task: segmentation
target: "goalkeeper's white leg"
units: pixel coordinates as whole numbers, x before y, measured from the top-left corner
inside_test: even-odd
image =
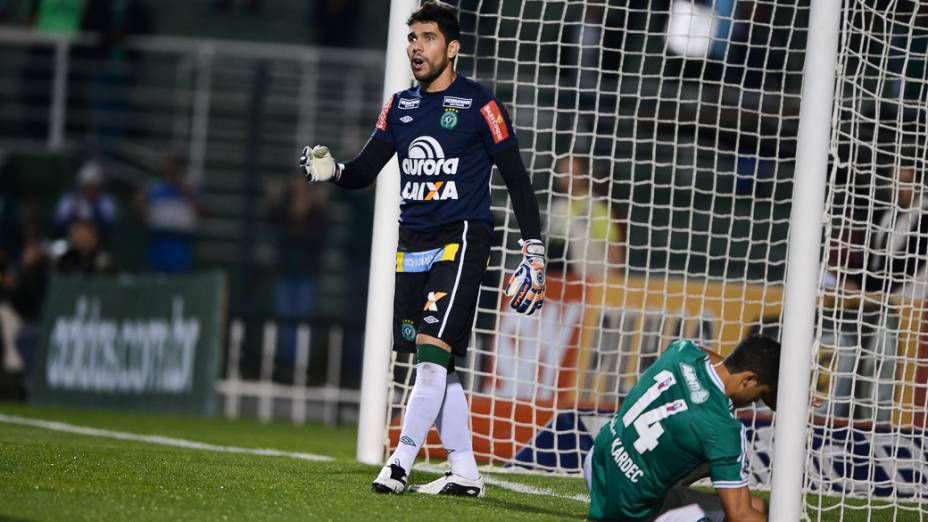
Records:
[[[480,477],[477,467],[472,447],[472,440],[468,422],[469,414],[469,409],[464,392],[457,373],[452,373],[448,378],[444,402],[439,416],[436,423],[443,446],[448,453],[448,459],[453,473],[470,480],[476,480]]]
[[[428,494],[438,494],[482,497],[485,491],[484,482],[478,471],[472,447],[471,434],[468,423],[469,410],[465,395],[457,373],[451,373],[448,378],[444,400],[436,425],[444,447],[447,452],[451,470],[442,477],[423,486],[415,486],[411,491]]]
[[[403,493],[415,459],[430,429],[439,415],[445,394],[447,375],[447,364],[450,360],[452,354],[435,345],[426,344],[417,347],[416,379],[406,407],[401,434],[397,447],[372,485],[374,491],[382,493]]]

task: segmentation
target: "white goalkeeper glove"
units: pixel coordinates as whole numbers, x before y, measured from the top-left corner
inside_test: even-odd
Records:
[[[510,306],[518,312],[530,315],[542,307],[545,293],[545,246],[540,240],[532,239],[525,241],[519,240],[522,246],[523,260],[510,278],[505,292],[507,296],[511,297]]]
[[[301,167],[308,182],[313,183],[333,180],[337,181],[341,173],[341,165],[337,163],[331,155],[327,147],[321,145],[317,145],[311,148],[307,146],[303,148],[299,161],[299,166]]]

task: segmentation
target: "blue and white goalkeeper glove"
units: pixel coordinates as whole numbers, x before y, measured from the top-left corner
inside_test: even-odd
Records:
[[[525,241],[519,240],[522,246],[523,260],[510,278],[505,292],[507,296],[511,297],[510,306],[518,312],[530,315],[542,307],[545,293],[545,246],[540,240],[532,239]]]
[[[317,145],[311,148],[307,146],[303,149],[299,161],[299,166],[301,167],[308,182],[313,183],[334,180],[338,181],[341,171],[341,165],[337,163],[331,155],[327,147],[321,145]]]

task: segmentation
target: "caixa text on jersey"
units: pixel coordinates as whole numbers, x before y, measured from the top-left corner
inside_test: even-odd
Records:
[[[401,195],[404,200],[423,201],[454,200],[458,200],[458,192],[454,181],[418,182],[408,181],[404,184]]]

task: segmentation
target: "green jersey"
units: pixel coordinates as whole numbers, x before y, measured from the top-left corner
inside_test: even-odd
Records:
[[[673,343],[641,377],[610,422],[602,428],[594,443],[591,472],[591,500],[588,517],[595,520],[614,519],[633,521],[646,520],[656,514],[668,490],[702,466],[708,464],[710,478],[716,488],[736,488],[747,486],[744,426],[734,415],[732,406],[719,377],[706,354],[690,341],[681,340]]]

